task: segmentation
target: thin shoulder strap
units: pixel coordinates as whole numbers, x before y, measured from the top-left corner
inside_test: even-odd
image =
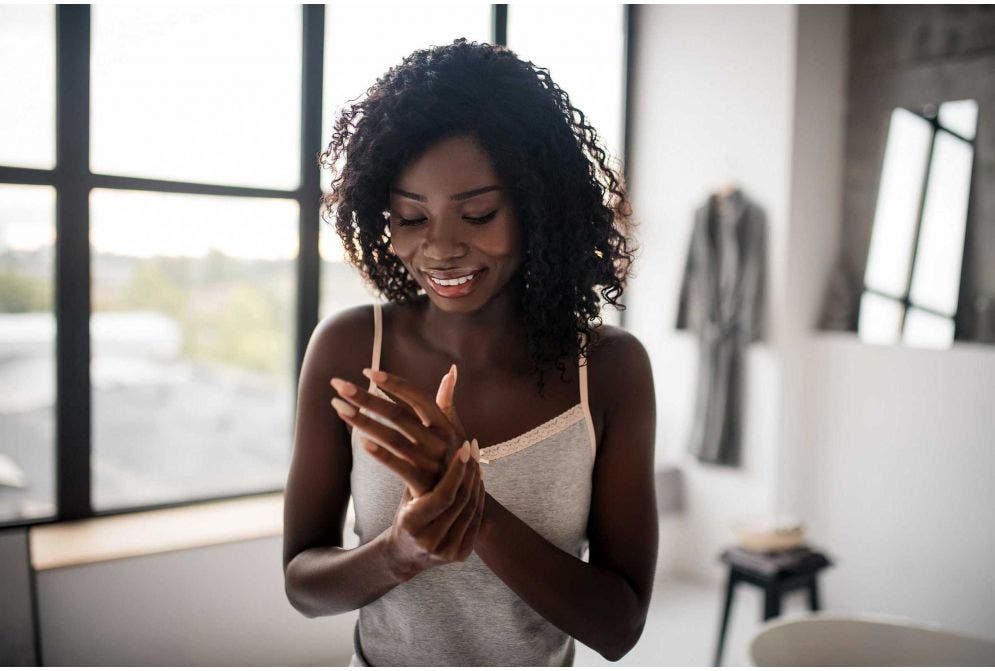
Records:
[[[379,303],[373,303],[374,319],[374,335],[371,366],[372,370],[379,370],[380,364],[383,325],[382,312],[382,305]],[[374,380],[370,380],[368,391],[373,394],[375,386]]]
[[[579,380],[581,405],[583,410],[588,431],[589,439],[591,446],[592,457],[596,457],[596,435],[590,410],[588,396],[588,385],[587,358],[581,355],[578,361]],[[587,340],[586,334],[582,334],[582,342],[586,344]]]

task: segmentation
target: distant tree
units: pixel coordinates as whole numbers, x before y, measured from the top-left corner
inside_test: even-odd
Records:
[[[159,311],[181,321],[187,310],[188,294],[177,280],[175,271],[170,273],[167,260],[159,257],[141,260],[136,267],[129,283],[122,292],[117,310],[135,310],[139,309]]]
[[[51,311],[53,306],[53,290],[51,280],[41,278],[31,277],[14,272],[1,272],[0,277],[0,312],[13,313],[42,312]]]

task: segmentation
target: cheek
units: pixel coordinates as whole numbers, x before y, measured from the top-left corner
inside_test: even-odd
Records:
[[[517,224],[503,226],[494,226],[480,232],[476,240],[476,246],[483,252],[490,256],[500,258],[514,258],[520,254],[521,240]]]
[[[395,227],[390,230],[391,236],[391,247],[396,255],[403,259],[408,258],[417,250],[420,243],[420,236],[408,231]]]

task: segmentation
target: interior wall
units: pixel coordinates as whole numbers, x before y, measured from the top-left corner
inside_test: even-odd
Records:
[[[995,373],[995,352],[990,346],[966,344],[944,351],[864,344],[850,334],[823,335],[813,344],[809,409],[813,431],[805,447],[814,473],[809,520],[813,534],[832,551],[837,565],[826,573],[824,593],[834,609],[899,615],[995,639],[995,516],[992,512],[992,480],[995,475],[995,415],[992,411],[991,391]]]
[[[631,104],[630,182],[640,251],[627,300],[626,326],[642,340],[652,360],[657,394],[657,462],[679,464],[684,471],[685,511],[680,521],[661,530],[661,551],[675,572],[718,578],[717,553],[732,539],[729,524],[739,516],[770,512],[774,505],[775,464],[778,435],[780,368],[777,355],[784,319],[792,122],[794,91],[795,8],[790,6],[698,6],[640,5],[634,69],[635,92]],[[737,468],[702,465],[686,454],[699,349],[692,335],[674,329],[678,295],[695,210],[724,179],[733,181],[766,210],[769,248],[765,324],[766,340],[750,345],[744,356],[743,464]]]
[[[356,613],[309,619],[294,610],[285,596],[282,566],[282,538],[275,537],[39,572],[37,576],[39,623],[44,665],[65,666],[343,666],[349,664]]]
[[[29,565],[28,532],[26,528],[0,529],[0,616],[0,666],[37,666],[31,588],[31,570]]]

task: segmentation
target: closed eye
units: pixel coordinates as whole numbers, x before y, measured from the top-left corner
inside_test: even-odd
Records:
[[[469,216],[463,217],[468,221],[475,224],[483,224],[488,222],[492,220],[497,214],[497,209],[491,212],[480,217],[471,217]]]

